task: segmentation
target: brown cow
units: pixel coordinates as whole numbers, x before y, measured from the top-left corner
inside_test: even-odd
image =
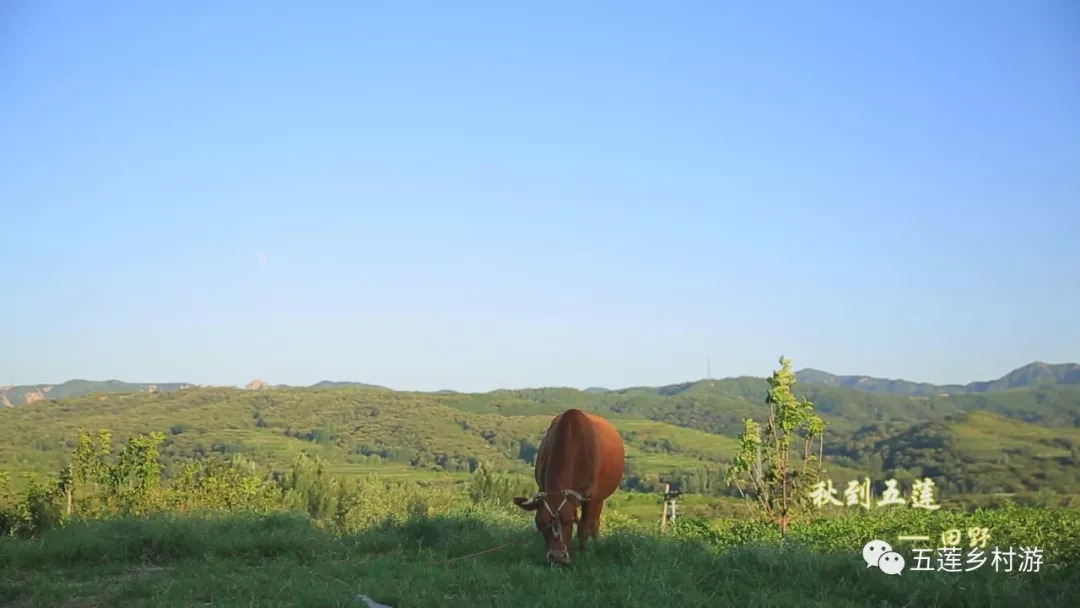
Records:
[[[554,418],[544,436],[535,460],[535,478],[540,491],[531,498],[518,497],[514,499],[515,504],[528,511],[536,511],[536,526],[547,542],[547,561],[564,565],[570,562],[570,546],[574,525],[578,524],[579,549],[584,550],[588,537],[598,537],[604,501],[616,491],[624,473],[625,451],[621,437],[613,425],[604,418],[571,408]],[[577,506],[581,506],[580,524],[577,515]]]

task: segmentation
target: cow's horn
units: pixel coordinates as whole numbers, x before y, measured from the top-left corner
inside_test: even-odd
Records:
[[[538,492],[531,497],[527,499],[520,498],[514,500],[518,505],[523,508],[527,508],[535,506],[539,499],[546,495],[542,492]]]
[[[567,490],[566,493],[569,496],[571,496],[581,502],[587,502],[590,498],[583,496],[577,492],[572,490]]]

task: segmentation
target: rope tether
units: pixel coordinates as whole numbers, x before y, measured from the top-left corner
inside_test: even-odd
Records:
[[[441,561],[433,562],[426,565],[441,565],[478,556],[505,548],[522,542],[527,539],[522,538],[520,539],[478,552]]]

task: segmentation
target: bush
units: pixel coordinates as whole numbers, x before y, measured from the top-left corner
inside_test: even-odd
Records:
[[[931,539],[918,545],[936,548],[943,546],[943,534],[950,530],[960,530],[960,544],[966,548],[969,544],[969,529],[987,528],[990,536],[986,550],[996,546],[1002,548],[1037,547],[1043,549],[1046,564],[1080,565],[1080,509],[1052,509],[1014,505],[1008,505],[999,509],[990,510],[925,512],[913,509],[900,509],[814,519],[792,524],[785,543],[776,527],[764,521],[727,519],[712,523],[702,518],[682,517],[671,524],[671,534],[679,539],[699,542],[719,550],[750,546],[779,546],[785,544],[818,553],[846,553],[860,548],[871,539],[882,539],[894,544],[900,542],[897,537],[912,535],[927,536]]]

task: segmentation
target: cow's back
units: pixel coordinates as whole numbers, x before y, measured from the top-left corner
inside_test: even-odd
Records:
[[[596,453],[594,479],[595,485],[590,494],[598,500],[603,500],[612,495],[618,488],[624,474],[625,462],[625,451],[623,442],[617,429],[607,419],[588,413],[584,413],[592,428]]]
[[[549,491],[564,489],[574,489],[602,501],[617,491],[623,475],[625,464],[625,451],[621,437],[613,425],[603,417],[572,409],[555,416],[542,442],[538,452],[534,471],[536,480],[542,490]],[[572,484],[573,488],[557,487]]]

